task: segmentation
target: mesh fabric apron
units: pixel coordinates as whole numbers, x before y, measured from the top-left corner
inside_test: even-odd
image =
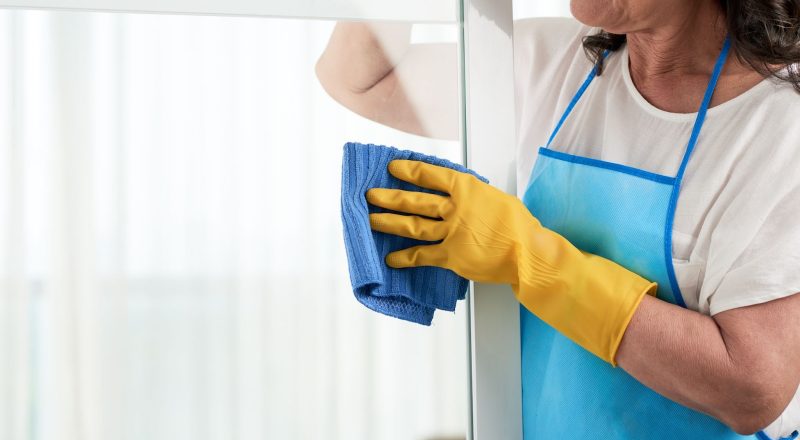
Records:
[[[545,146],[540,150],[522,201],[544,226],[562,235],[580,249],[609,259],[658,284],[658,298],[685,307],[674,273],[671,250],[671,231],[681,180],[701,129],[710,100],[727,55],[730,42],[726,39],[706,91],[678,172],[674,178],[614,163],[557,152],[549,148],[553,139],[597,73],[593,69],[567,107]],[[609,440],[678,439],[770,439],[763,433],[747,436],[739,435],[718,421],[663,397],[646,387],[620,368],[614,368],[566,338],[521,306],[523,433],[525,439],[588,438]]]

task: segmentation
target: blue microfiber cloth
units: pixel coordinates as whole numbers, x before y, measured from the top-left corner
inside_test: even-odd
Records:
[[[458,300],[464,299],[469,282],[450,270],[436,267],[425,267],[394,269],[385,264],[385,257],[388,253],[421,244],[432,243],[371,231],[368,213],[387,211],[367,203],[365,194],[368,189],[378,187],[442,194],[397,179],[388,173],[387,166],[390,161],[396,159],[418,160],[472,174],[487,183],[485,178],[462,166],[449,161],[415,152],[384,146],[349,142],[344,145],[342,172],[341,204],[345,243],[352,286],[357,300],[372,310],[401,319],[429,326],[436,309],[454,311]]]

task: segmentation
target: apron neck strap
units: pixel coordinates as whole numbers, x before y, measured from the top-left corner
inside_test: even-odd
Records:
[[[727,58],[730,46],[730,38],[726,35],[722,49],[716,61],[713,72],[706,89],[703,100],[697,114],[688,144],[675,179],[680,183],[692,152],[696,144],[714,91],[718,80]],[[590,72],[580,87],[571,100],[548,139],[545,148],[549,148],[551,143],[574,108],[590,84],[597,74],[597,65]],[[602,55],[604,59],[609,55],[610,51],[606,50]]]
[[[597,65],[595,65],[569,103],[551,134],[546,144],[545,148],[549,148],[551,143],[559,131],[565,121],[588,87],[597,74]],[[603,59],[607,58],[610,52],[609,50],[605,50],[602,55]]]
[[[709,104],[710,104],[715,88],[726,61],[730,46],[730,37],[726,36],[722,49],[716,61],[713,72],[706,89],[703,100],[697,114],[688,144],[675,179],[678,184],[680,184],[690,157],[698,140],[699,134],[704,123]]]

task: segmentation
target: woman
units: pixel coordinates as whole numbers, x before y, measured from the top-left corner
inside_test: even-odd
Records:
[[[793,438],[800,423],[800,330],[794,322],[800,315],[800,201],[800,74],[800,1],[714,0],[623,0],[616,2],[573,0],[570,7],[576,19],[525,20],[515,24],[519,200],[468,177],[417,162],[395,161],[389,172],[402,179],[448,193],[449,197],[373,189],[366,195],[370,203],[414,215],[376,214],[371,219],[373,229],[442,243],[390,253],[386,263],[394,267],[443,266],[476,281],[509,283],[529,313],[522,313],[523,429],[526,439],[568,435],[580,438]],[[430,135],[400,103],[413,92],[387,86],[393,79],[392,55],[380,56],[369,31],[339,24],[316,69],[324,87],[340,102],[377,121],[413,132]],[[358,50],[367,57],[358,87],[336,79],[345,52],[351,64]],[[400,45],[395,53],[416,49]],[[433,58],[406,56],[402,61]]]

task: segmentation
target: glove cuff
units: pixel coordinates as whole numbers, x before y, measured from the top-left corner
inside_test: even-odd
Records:
[[[518,262],[519,282],[512,286],[519,301],[535,315],[575,342],[602,359],[616,366],[615,357],[625,331],[645,294],[655,294],[658,286],[612,261],[595,255],[581,252],[562,237],[559,249],[551,254],[556,255],[556,262],[546,261],[538,254],[531,252],[536,258],[524,258]]]

